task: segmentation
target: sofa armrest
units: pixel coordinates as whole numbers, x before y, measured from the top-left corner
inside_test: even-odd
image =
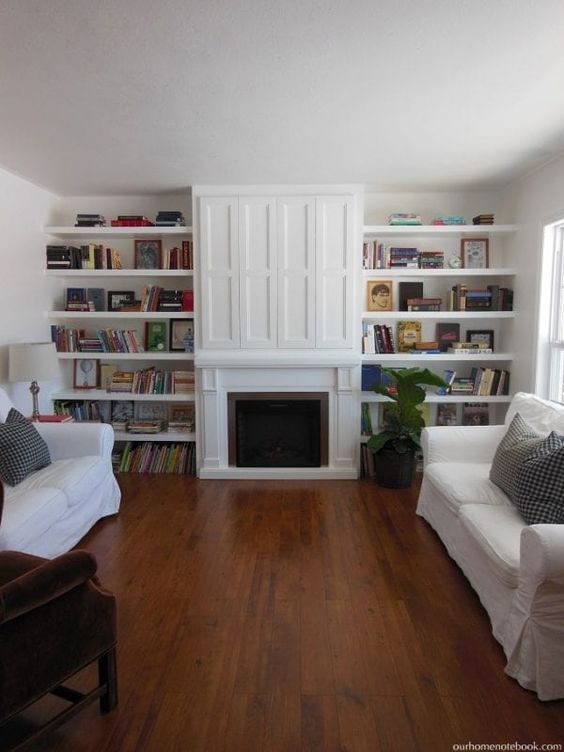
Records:
[[[537,583],[541,582],[558,580],[564,584],[564,525],[554,524],[534,524],[523,529],[521,533],[521,572],[528,579]]]
[[[434,426],[423,428],[421,439],[425,465],[434,462],[491,462],[497,448],[507,429],[505,425],[494,425],[490,426]]]
[[[47,444],[52,460],[91,455],[96,455],[111,459],[111,454],[114,442],[114,432],[111,425],[102,423],[33,423]]]
[[[96,560],[88,551],[76,550],[62,555],[52,560],[43,560],[33,556],[29,557],[29,569],[0,587],[0,623],[6,623],[61,596],[92,578],[96,574],[97,566]],[[0,559],[0,567],[4,558],[8,562],[10,558],[16,556],[19,567],[27,565],[21,558],[26,555],[18,552],[4,551]]]

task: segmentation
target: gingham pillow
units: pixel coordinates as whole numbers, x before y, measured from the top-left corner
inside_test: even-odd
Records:
[[[505,435],[498,446],[490,470],[489,479],[502,489],[510,499],[513,494],[513,486],[518,469],[524,460],[538,445],[542,441],[542,437],[538,434],[525,422],[518,412],[513,418]]]
[[[23,480],[32,472],[49,465],[51,461],[47,445],[34,426],[18,411],[12,408],[8,414],[5,423],[0,424],[0,479],[8,485],[15,486]]]
[[[564,437],[552,431],[529,455],[518,469],[514,485],[512,501],[528,524],[547,523],[564,524]]]

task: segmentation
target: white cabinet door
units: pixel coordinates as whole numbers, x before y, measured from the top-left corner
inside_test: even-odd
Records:
[[[240,348],[239,303],[238,211],[238,199],[234,197],[201,197],[199,207],[199,221],[201,286],[202,344],[203,348]]]
[[[316,348],[349,348],[353,346],[354,313],[353,309],[354,275],[354,202],[352,196],[319,196],[316,200]]]
[[[278,199],[278,348],[315,348],[315,196],[304,197],[286,197]]]
[[[277,348],[277,309],[276,240],[276,199],[259,197],[239,197],[239,232],[241,343],[242,348]]]

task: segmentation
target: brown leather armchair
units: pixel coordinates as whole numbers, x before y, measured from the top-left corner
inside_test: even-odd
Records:
[[[0,739],[1,749],[10,749],[9,720],[48,692],[72,703],[25,739],[36,738],[57,727],[92,701],[99,699],[101,712],[109,712],[117,705],[116,642],[116,598],[101,587],[95,575],[97,567],[96,559],[86,551],[75,550],[50,560],[15,551],[0,551],[0,726],[0,735],[7,733],[8,741]],[[85,694],[63,686],[63,682],[94,661],[98,661],[98,685]]]

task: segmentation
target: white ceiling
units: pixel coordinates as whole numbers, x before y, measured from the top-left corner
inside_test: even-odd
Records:
[[[0,166],[63,195],[131,194],[175,191],[197,183],[364,183],[379,191],[499,187],[564,152],[564,2],[558,0],[200,0],[0,0]]]

